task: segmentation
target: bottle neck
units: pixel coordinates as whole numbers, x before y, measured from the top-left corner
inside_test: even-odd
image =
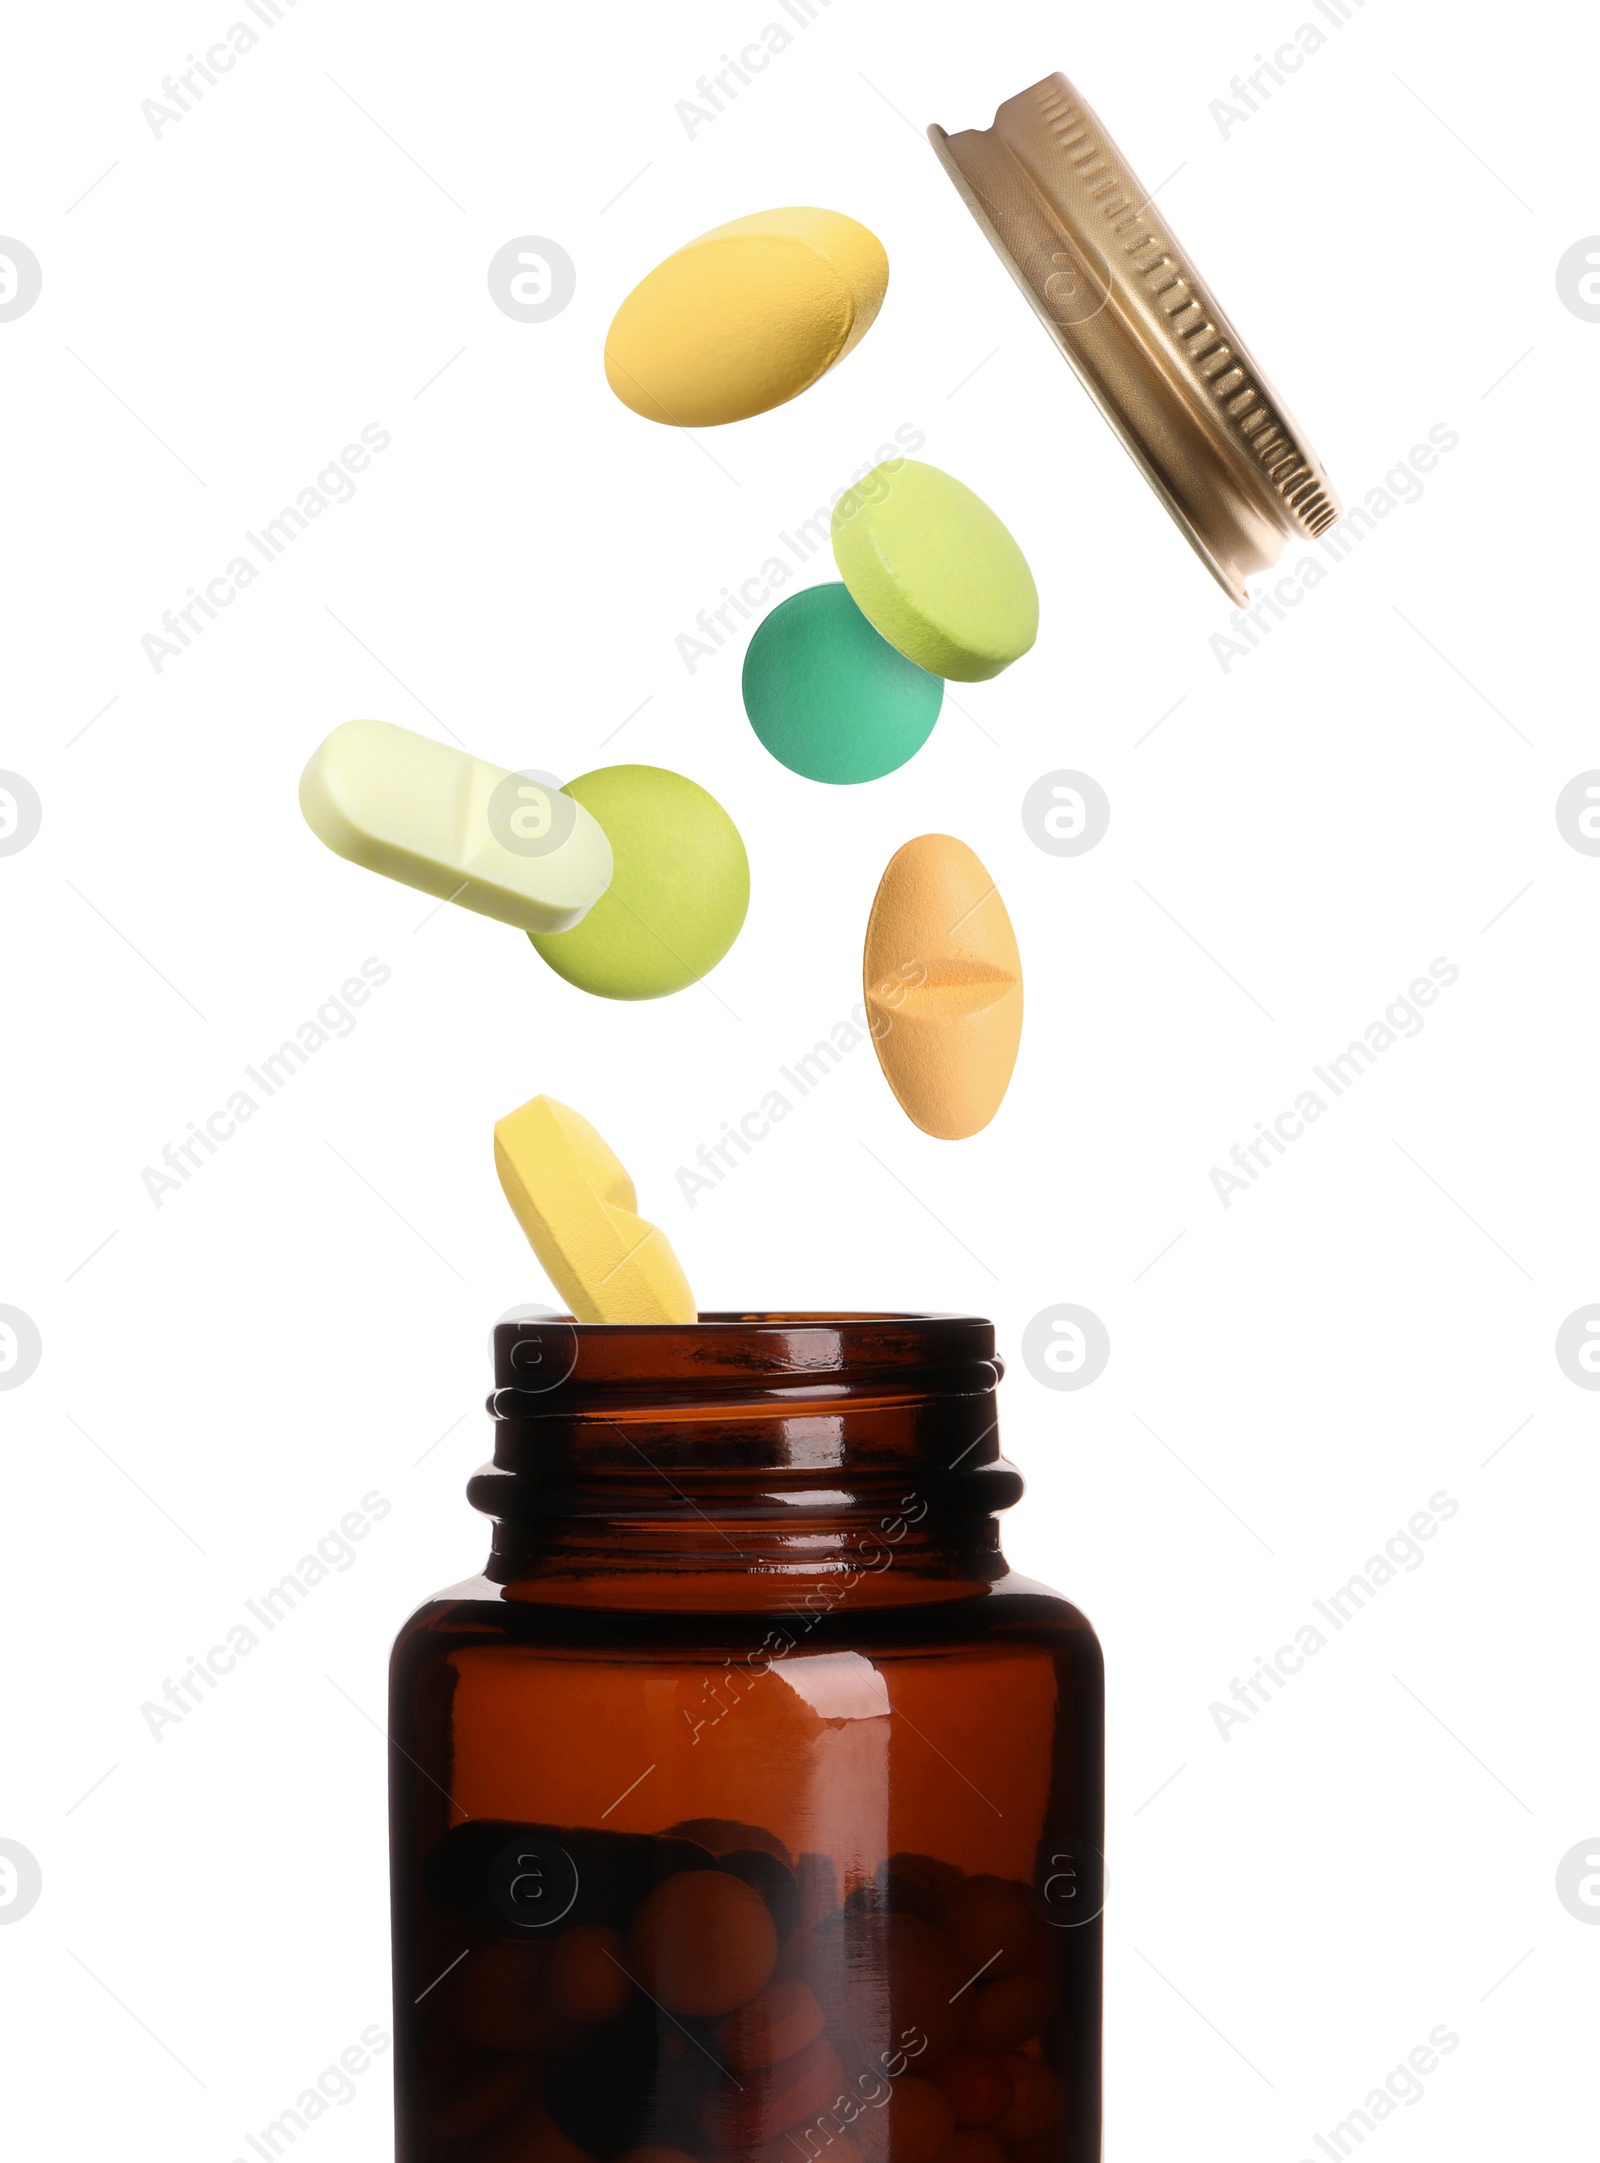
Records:
[[[1021,1478],[1000,1456],[993,1395],[1000,1371],[989,1323],[960,1317],[717,1316],[678,1330],[513,1322],[496,1330],[495,1457],[469,1483],[469,1500],[496,1521],[489,1575],[524,1598],[609,1604],[631,1593],[671,1607],[778,1605],[796,1600],[859,1606],[942,1600],[992,1583],[1005,1571],[994,1513],[1018,1499]]]

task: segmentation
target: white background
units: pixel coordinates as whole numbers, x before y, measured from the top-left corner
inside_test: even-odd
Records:
[[[832,5],[693,139],[673,106],[779,12],[775,4],[553,11],[304,0],[159,140],[139,106],[246,11],[223,1],[13,19],[0,223],[43,263],[40,303],[0,331],[6,411],[6,730],[0,760],[40,792],[42,833],[0,866],[9,1051],[3,1282],[42,1331],[43,1363],[4,1404],[4,1748],[0,1833],[38,1856],[44,1896],[0,1941],[6,2116],[18,2152],[230,2160],[388,2006],[382,1703],[388,1643],[416,1601],[479,1565],[488,1535],[461,1490],[487,1449],[485,1331],[511,1303],[549,1296],[494,1181],[491,1121],[538,1090],[580,1106],[615,1144],[707,1306],[892,1306],[992,1313],[1011,1361],[1003,1434],[1029,1485],[1005,1532],[1012,1561],[1078,1599],[1104,1637],[1110,1677],[1108,2153],[1299,2160],[1441,2022],[1460,2045],[1368,2141],[1388,2158],[1587,2153],[1599,1939],[1556,1900],[1559,1858],[1600,1831],[1594,1683],[1595,1400],[1557,1367],[1556,1327],[1600,1292],[1593,1130],[1597,862],[1562,841],[1556,793],[1600,758],[1593,675],[1594,326],[1560,305],[1556,261],[1600,222],[1593,158],[1594,26],[1578,7],[1462,10],[1371,0],[1337,33],[1303,0],[1218,10]],[[987,124],[996,102],[1060,66],[1099,110],[1353,503],[1442,422],[1460,447],[1256,649],[1224,672],[1207,644],[1229,611],[1019,298],[919,132]],[[320,848],[296,813],[298,770],[332,724],[367,713],[565,776],[624,758],[673,766],[713,789],[749,843],[754,895],[743,937],[707,986],[647,1007],[591,1001],[545,970],[517,934],[360,873]],[[770,761],[742,717],[735,649],[686,672],[673,640],[904,425],[1002,514],[1033,562],[1044,606],[1038,647],[996,683],[959,687],[916,762],[871,787],[824,791]],[[1024,1050],[1001,1116],[959,1147],[911,1129],[863,1048],[692,1211],[673,1175],[854,1004],[869,897],[893,848],[927,830],[959,832],[999,877],[1028,971]],[[841,369],[783,411],[696,439],[641,422],[608,393],[598,355],[610,312],[648,266],[715,222],[790,201],[843,208],[883,237],[893,272],[881,319]],[[139,641],[373,421],[393,435],[360,484],[159,675]],[[358,1019],[158,1209],[140,1177],[370,955],[393,971]],[[1226,1210],[1208,1176],[1440,955],[1460,979],[1350,1093]],[[392,1512],[200,1708],[154,1741],[139,1709],[372,1490]],[[1441,1489],[1460,1512],[1266,1710],[1224,1740],[1209,1709]],[[1105,1319],[1111,1364],[1082,1394],[1047,1392],[1015,1356],[1028,1318],[1070,1299]],[[1109,836],[1078,860],[1042,854],[1020,827],[1025,788],[1058,767],[1089,771],[1111,797]],[[536,327],[490,304],[488,259],[518,234],[556,238],[578,265],[575,302]],[[322,2162],[387,2153],[387,2059],[297,2145]],[[1210,103],[1308,19],[1328,42],[1226,136]]]

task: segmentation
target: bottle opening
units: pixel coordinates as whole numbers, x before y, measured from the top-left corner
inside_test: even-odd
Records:
[[[588,1324],[560,1315],[516,1317],[497,1324],[493,1336],[495,1394],[489,1405],[495,1417],[537,1416],[540,1408],[527,1401],[559,1390],[681,1384],[710,1389],[757,1386],[775,1389],[831,1382],[857,1389],[876,1381],[903,1388],[919,1380],[929,1389],[992,1390],[1004,1370],[995,1353],[993,1323],[978,1316],[882,1312],[708,1311],[693,1324]]]
[[[601,1522],[618,1561],[631,1536],[653,1558],[673,1539],[723,1569],[734,1556],[759,1569],[804,1540],[817,1555],[858,1543],[883,1522],[908,1518],[918,1534],[906,1547],[928,1555],[994,1543],[990,1518],[1021,1495],[1021,1478],[1000,1455],[995,1393],[1002,1370],[990,1321],[973,1315],[765,1311],[709,1313],[688,1325],[589,1325],[561,1316],[512,1317],[495,1329],[494,1458],[469,1483],[469,1500],[501,1525],[496,1550],[508,1556],[573,1541],[586,1552]]]

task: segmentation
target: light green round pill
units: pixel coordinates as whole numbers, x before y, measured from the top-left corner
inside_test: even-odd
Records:
[[[696,982],[725,956],[743,925],[749,898],[749,862],[738,830],[722,806],[704,789],[675,772],[643,765],[601,768],[565,784],[565,792],[589,810],[611,844],[614,869],[609,887],[578,924],[565,932],[529,934],[533,947],[556,972],[577,987],[600,997],[635,1001],[665,996]]]
[[[977,495],[942,470],[910,459],[878,465],[841,499],[833,512],[831,536],[836,565],[854,601],[879,633],[920,668],[949,680],[978,681],[993,677],[1031,648],[1038,633],[1038,594],[1027,560],[1005,525]]]

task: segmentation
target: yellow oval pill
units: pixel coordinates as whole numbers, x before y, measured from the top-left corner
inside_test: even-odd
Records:
[[[992,877],[969,846],[947,835],[925,835],[904,845],[891,860],[877,889],[864,944],[864,987],[879,1063],[902,1109],[918,1128],[940,1139],[966,1138],[987,1126],[1001,1104],[1013,1072],[1020,1039],[1023,1001],[1020,958],[1011,924]]]
[[[590,1323],[694,1323],[697,1305],[674,1250],[660,1229],[638,1215],[636,1193],[628,1173],[598,1132],[579,1113],[547,1096],[537,1096],[495,1123],[493,1152],[502,1188],[538,1259],[578,1320]]]
[[[888,257],[874,233],[843,213],[793,206],[742,217],[702,235],[657,265],[621,304],[607,335],[604,367],[617,398],[643,417],[667,425],[700,427],[724,424],[771,409],[797,396],[854,348],[879,313],[888,279]]]

